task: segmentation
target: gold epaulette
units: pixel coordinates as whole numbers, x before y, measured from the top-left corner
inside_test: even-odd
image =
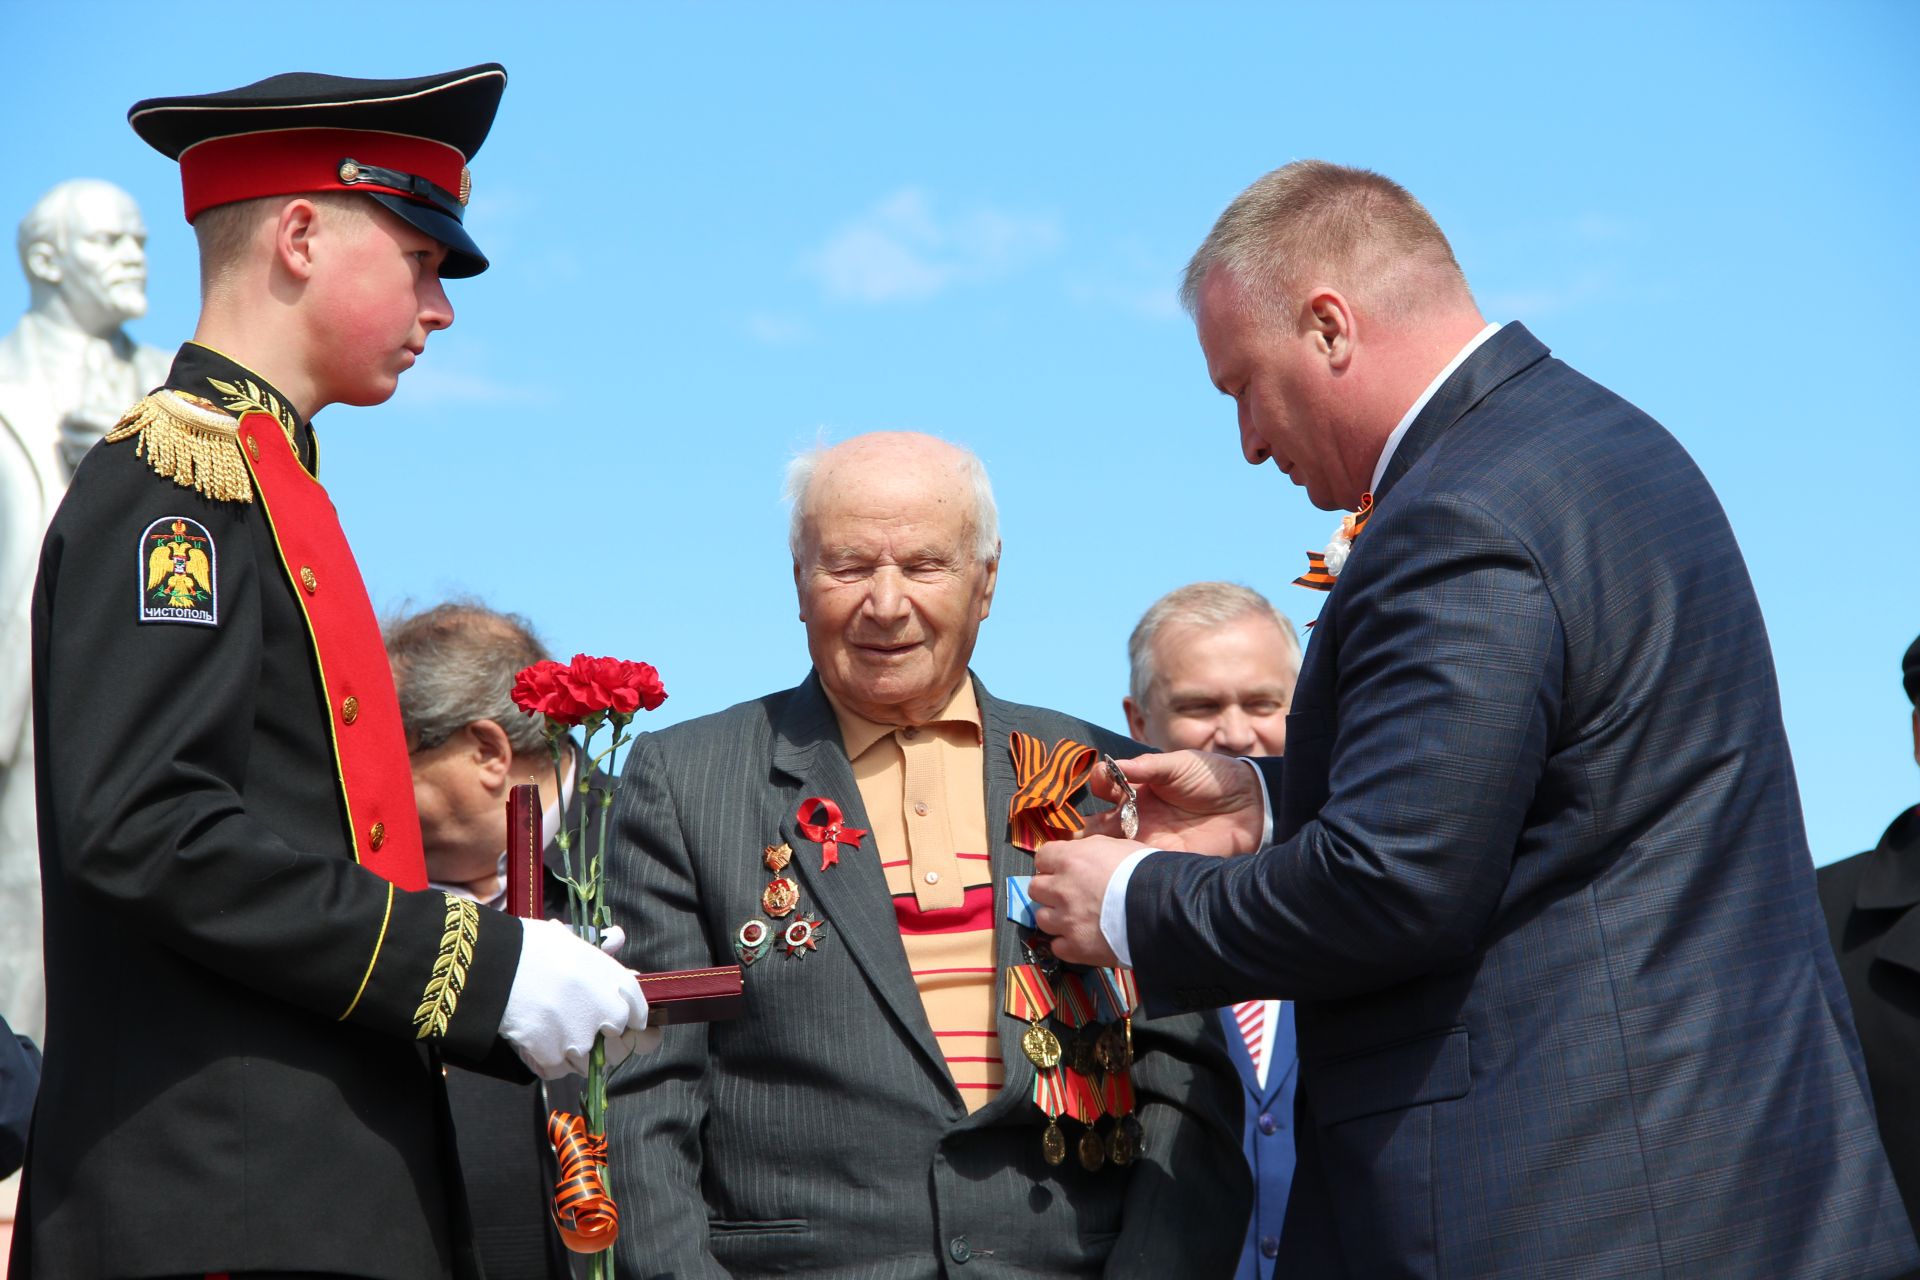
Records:
[[[144,456],[155,473],[217,501],[252,503],[254,495],[251,475],[240,452],[236,419],[214,408],[210,403],[181,392],[162,390],[149,395],[134,406],[104,438],[108,444],[138,436],[136,456]]]

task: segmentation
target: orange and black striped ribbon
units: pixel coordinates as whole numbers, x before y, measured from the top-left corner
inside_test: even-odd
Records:
[[[1049,751],[1039,739],[1014,730],[1009,737],[1017,789],[1010,806],[1011,843],[1031,852],[1043,841],[1068,838],[1083,829],[1084,821],[1068,799],[1084,785],[1097,759],[1097,752],[1091,747],[1063,738]]]
[[[618,1236],[619,1218],[617,1207],[605,1189],[603,1176],[607,1158],[606,1136],[589,1134],[581,1117],[557,1110],[549,1116],[549,1137],[559,1161],[560,1174],[552,1204],[553,1217],[567,1249],[578,1254],[594,1254],[610,1248]]]
[[[1327,570],[1323,552],[1305,552],[1309,561],[1309,571],[1294,580],[1293,585],[1301,586],[1320,591],[1330,591],[1338,577]],[[1357,510],[1343,519],[1341,532],[1350,541],[1357,538],[1367,522],[1373,510],[1373,497],[1371,493],[1365,493]]]

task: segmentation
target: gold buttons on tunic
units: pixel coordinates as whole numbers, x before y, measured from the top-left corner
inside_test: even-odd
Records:
[[[316,576],[310,567],[302,566],[299,571],[299,578],[306,591],[310,594],[316,593],[318,584]]]
[[[372,826],[369,832],[369,841],[371,850],[377,852],[381,850],[385,842],[386,832],[383,822],[376,822]]]
[[[354,724],[357,719],[359,708],[357,697],[350,695],[344,699],[341,708],[342,720],[348,725]]]

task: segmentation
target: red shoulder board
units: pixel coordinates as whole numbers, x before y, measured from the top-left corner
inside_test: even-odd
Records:
[[[280,424],[268,413],[248,413],[240,419],[237,434],[285,571],[304,612],[329,709],[329,728],[357,861],[403,890],[427,887],[423,847],[397,698],[381,634],[356,562],[326,491],[299,463]]]

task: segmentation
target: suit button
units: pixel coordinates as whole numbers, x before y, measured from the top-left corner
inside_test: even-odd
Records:
[[[1274,1116],[1264,1112],[1258,1117],[1257,1124],[1260,1133],[1270,1136],[1274,1134],[1279,1126]]]
[[[353,725],[357,719],[359,708],[357,697],[350,695],[344,699],[341,708],[341,713],[344,724]]]
[[[1263,1236],[1260,1241],[1260,1250],[1263,1257],[1273,1260],[1277,1255],[1279,1244],[1279,1238],[1272,1236]]]
[[[307,566],[302,566],[299,571],[299,578],[307,593],[311,595],[317,591],[317,579],[312,569]]]
[[[950,1243],[949,1252],[954,1261],[964,1264],[972,1258],[972,1251],[968,1241],[963,1235],[953,1239]]]
[[[914,811],[917,816],[926,816],[929,810],[928,805],[924,802],[917,802],[914,806]]]
[[[372,851],[377,852],[381,850],[385,842],[386,832],[383,822],[375,821],[369,831],[369,843]]]

